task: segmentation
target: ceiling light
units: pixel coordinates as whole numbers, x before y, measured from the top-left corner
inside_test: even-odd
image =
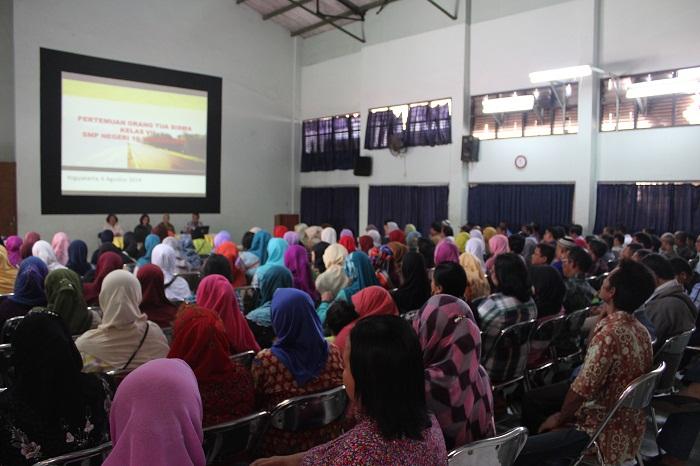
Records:
[[[528,111],[534,107],[535,97],[532,95],[523,95],[492,99],[486,99],[482,100],[483,112],[485,114],[502,113]]]
[[[683,79],[696,79],[694,80],[700,79],[700,67],[694,67],[692,68],[681,69],[677,71],[677,77]]]
[[[631,84],[627,89],[626,98],[639,98],[663,95],[676,94],[690,94],[700,92],[700,82],[694,80],[681,78],[673,78],[669,79],[664,79],[640,82]]]
[[[563,81],[568,81],[591,75],[593,71],[602,71],[589,65],[578,65],[580,66],[575,66],[539,71],[529,73],[531,83],[541,83]]]

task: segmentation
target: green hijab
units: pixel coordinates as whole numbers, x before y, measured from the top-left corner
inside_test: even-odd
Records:
[[[79,276],[73,271],[69,269],[58,269],[49,273],[45,280],[45,289],[48,303],[45,309],[58,315],[62,318],[72,335],[79,335],[90,329],[92,322],[92,316],[83,297],[82,285]]]

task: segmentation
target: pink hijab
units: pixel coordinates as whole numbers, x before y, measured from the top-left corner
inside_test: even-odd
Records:
[[[112,404],[110,415],[110,428],[113,450],[102,465],[107,466],[204,466],[206,461],[202,445],[203,439],[202,421],[203,409],[196,377],[188,365],[180,359],[156,359],[146,363],[129,374],[120,384]]]
[[[487,270],[492,270],[496,257],[502,254],[510,251],[509,247],[508,238],[504,235],[498,234],[489,239],[489,250],[491,254],[485,265]]]
[[[438,244],[435,249],[434,255],[434,259],[435,265],[445,262],[450,262],[459,263],[459,258],[460,254],[459,249],[454,242],[447,239],[442,239]]]
[[[57,232],[53,237],[51,244],[51,246],[56,256],[57,260],[60,264],[65,266],[68,261],[68,248],[70,244],[69,238],[67,234],[63,232]]]
[[[226,331],[231,351],[237,353],[253,350],[257,353],[260,349],[239,307],[233,288],[227,279],[221,275],[213,274],[202,279],[197,289],[196,298],[197,304],[218,314],[222,320]]]

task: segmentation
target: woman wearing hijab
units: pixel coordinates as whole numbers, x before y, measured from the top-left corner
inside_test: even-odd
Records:
[[[411,224],[409,223],[405,225],[404,230],[405,235],[407,236],[411,233],[413,232],[417,232],[417,229],[414,224]]]
[[[94,251],[91,257],[91,263],[96,264],[98,259],[100,255],[106,252],[113,252],[117,254],[121,257],[124,264],[132,262],[130,258],[122,253],[122,250],[113,244],[114,236],[113,232],[110,230],[103,230],[99,235],[101,243],[98,249]]]
[[[271,238],[270,234],[266,230],[261,230],[254,234],[253,241],[251,247],[249,251],[253,254],[258,257],[259,262],[255,268],[265,264],[267,260],[267,254],[268,244]],[[247,274],[252,277],[256,269],[253,269],[251,273],[251,268],[248,268]]]
[[[166,337],[156,323],[148,321],[147,316],[140,311],[139,306],[142,300],[141,285],[134,275],[124,270],[115,270],[105,278],[99,296],[99,303],[103,313],[102,323],[96,329],[87,331],[75,341],[81,353],[86,372],[103,372],[111,370],[133,369],[153,359],[165,357],[169,349]]]
[[[226,241],[217,246],[216,253],[225,257],[229,262],[231,273],[231,283],[234,288],[246,286],[247,285],[247,281],[244,270],[242,270],[245,266],[242,260],[239,260],[239,253],[238,249],[234,243],[230,241]]]
[[[374,247],[380,247],[382,242],[381,234],[380,234],[378,230],[374,229],[368,229],[366,232],[367,235],[371,237],[373,241]]]
[[[137,274],[137,278],[141,286],[142,292],[142,300],[139,306],[140,310],[147,316],[149,320],[156,323],[162,328],[167,327],[171,327],[178,309],[167,299],[164,286],[165,279],[163,272],[158,266],[151,264],[147,264],[140,268]]]
[[[87,260],[88,249],[86,243],[81,240],[73,240],[69,246],[68,251],[69,260],[66,265],[67,267],[75,272],[82,277],[92,270],[92,265]]]
[[[216,234],[214,238],[214,247],[215,249],[219,247],[222,243],[228,241],[232,242],[232,238],[230,233],[225,230],[223,230]]]
[[[472,314],[465,302],[450,295],[436,295],[429,299],[413,323],[414,329],[418,335],[423,352],[423,359],[425,370],[425,386],[427,406],[435,415],[444,434],[447,450],[495,435],[493,397],[489,378],[484,368],[480,365],[481,349],[480,329],[470,317]]]
[[[371,316],[386,315],[398,316],[399,312],[397,307],[389,292],[380,286],[369,286],[352,296],[352,303],[359,317],[349,324],[345,326],[335,338],[334,343],[342,353],[348,340],[350,333],[358,321]]]
[[[435,248],[434,255],[434,260],[435,266],[443,262],[450,262],[459,263],[459,252],[458,248],[455,243],[447,239],[442,239]]]
[[[7,294],[13,291],[18,271],[10,262],[6,248],[4,246],[0,246],[0,294]]]
[[[25,234],[23,241],[20,248],[20,254],[22,260],[32,255],[32,249],[34,244],[41,239],[39,233],[31,231]]]
[[[323,255],[323,260],[325,271],[316,278],[315,286],[317,291],[321,296],[322,302],[318,307],[317,312],[322,323],[325,322],[326,313],[331,302],[335,299],[339,292],[349,284],[349,279],[344,268],[346,259],[348,255],[347,250],[341,245],[336,243],[327,247]]]
[[[271,319],[271,303],[275,291],[280,288],[291,288],[293,283],[291,272],[286,267],[274,265],[270,267],[260,281],[260,306],[246,315],[248,324],[255,335],[256,339],[262,348],[269,348],[272,344],[274,336]]]
[[[283,238],[284,234],[288,232],[289,231],[287,227],[283,225],[276,225],[273,229],[273,237],[275,238],[279,238],[279,239]]]
[[[65,323],[71,335],[81,335],[93,326],[93,314],[87,309],[87,305],[83,297],[82,286],[79,276],[71,270],[67,269],[59,269],[53,271],[48,274],[45,280],[45,292],[47,296],[47,305],[44,307],[38,307],[33,310],[52,312],[59,316]],[[99,321],[95,323],[96,327]]]
[[[388,238],[390,242],[397,242],[403,244],[405,244],[406,240],[405,235],[403,231],[399,229],[397,229],[392,231],[388,234]]]
[[[32,312],[25,317],[14,333],[12,343],[15,379],[12,386],[0,394],[0,457],[4,466],[28,465],[70,452],[94,447],[107,441],[109,408],[111,404],[112,390],[106,380],[96,375],[81,373],[82,361],[64,322],[51,312]]]
[[[203,422],[204,427],[220,424],[249,415],[255,408],[253,381],[250,371],[239,363],[231,361],[227,335],[222,321],[213,311],[197,306],[189,306],[179,315],[175,324],[174,337],[168,357],[182,359],[191,367],[196,377],[202,400],[204,417]]]
[[[403,259],[402,269],[403,283],[396,291],[392,292],[392,296],[400,313],[401,314],[421,308],[430,297],[430,283],[428,278],[424,260],[420,254],[414,251],[409,251]]]
[[[291,245],[285,253],[285,265],[291,272],[293,279],[293,287],[307,293],[316,303],[320,298],[316,291],[314,282],[311,275],[311,270],[306,249],[302,246],[298,245]]]
[[[95,272],[95,277],[93,281],[88,283],[83,284],[84,297],[87,304],[91,306],[98,304],[100,294],[103,282],[107,275],[113,271],[121,269],[123,265],[120,256],[112,252],[105,252],[104,254],[100,255]]]
[[[337,234],[335,229],[331,227],[327,227],[322,230],[321,235],[321,240],[329,244],[333,244],[337,243]]]
[[[137,261],[141,255],[138,246],[136,235],[132,232],[126,232],[123,237],[123,241],[124,249],[122,253],[126,255],[133,262]]]
[[[175,254],[175,258],[176,270],[177,273],[185,273],[189,271],[187,263],[183,257],[181,242],[173,236],[169,236],[162,240],[161,244],[166,245],[170,247],[174,250]]]
[[[184,278],[175,276],[177,272],[176,257],[176,252],[170,246],[163,244],[159,244],[153,249],[151,262],[162,270],[164,277],[164,283],[166,296],[170,301],[177,302],[181,302],[191,295],[192,293],[187,282]]]
[[[288,243],[281,238],[273,238],[268,242],[267,249],[267,258],[266,263],[258,267],[252,281],[252,286],[257,287],[265,273],[272,267],[277,266],[284,266],[284,261],[285,253],[288,247]]]
[[[69,258],[68,255],[68,250],[70,242],[69,238],[67,234],[63,232],[57,232],[53,237],[51,242],[51,246],[57,259],[60,264],[65,266],[67,263]]]
[[[32,248],[32,255],[40,259],[45,262],[49,271],[66,268],[58,262],[53,250],[51,246],[47,241],[40,240],[35,242]]]
[[[370,286],[379,285],[372,265],[367,255],[360,252],[354,252],[348,256],[345,262],[344,270],[349,280],[349,284],[338,293],[336,300],[350,301],[353,295],[361,290]]]
[[[304,231],[306,238],[306,243],[305,243],[307,247],[311,248],[322,241],[321,236],[322,232],[322,228],[319,226],[310,226]]]
[[[183,257],[187,265],[188,270],[193,271],[198,271],[202,265],[202,261],[196,251],[191,237],[183,235],[180,240],[182,247]]]
[[[300,239],[298,233],[294,231],[289,231],[284,234],[283,238],[287,243],[290,246],[296,245],[300,244]]]
[[[501,254],[506,253],[510,251],[508,239],[505,235],[495,234],[489,241],[489,250],[491,255],[485,264],[487,271],[492,272],[496,258]]]
[[[145,253],[142,257],[137,260],[137,267],[139,267],[149,263],[151,263],[152,254],[155,247],[160,244],[161,241],[159,236],[155,234],[149,234],[146,238],[144,245]]]
[[[477,300],[488,297],[491,293],[490,286],[487,279],[484,274],[481,264],[475,256],[468,252],[465,252],[460,256],[459,263],[466,273],[467,279],[467,288],[465,294],[466,299],[470,304]]]
[[[13,290],[14,295],[0,301],[0,330],[7,319],[19,316],[23,316],[33,307],[46,305],[46,296],[44,286],[45,277],[49,274],[45,263],[38,258],[30,257],[22,261],[18,270]]]
[[[482,273],[485,272],[484,255],[484,245],[483,240],[478,238],[472,237],[466,242],[465,252],[469,253],[479,262]]]
[[[399,242],[393,241],[386,245],[391,249],[393,257],[394,263],[396,264],[397,270],[401,271],[402,264],[405,256],[408,251],[407,245]]]
[[[21,255],[20,250],[22,244],[22,240],[19,236],[13,235],[5,239],[5,248],[7,249],[9,261],[12,266],[18,267],[22,259]]]
[[[417,250],[418,248],[418,241],[422,236],[420,232],[415,231],[408,233],[406,236],[406,244],[410,251],[411,250]]]
[[[308,230],[308,225],[304,223],[299,223],[294,226],[294,231],[299,239],[299,243],[297,244],[305,245],[307,241],[306,232],[307,228]]]
[[[275,291],[271,304],[272,327],[277,338],[271,348],[261,351],[253,361],[252,372],[256,390],[262,409],[271,410],[280,402],[288,398],[320,392],[341,385],[343,372],[342,355],[338,349],[325,341],[321,324],[315,312],[313,302],[307,294],[299,290],[282,288]],[[337,422],[321,428],[292,433],[270,428],[264,437],[261,449],[264,456],[296,453],[337,437],[341,432],[341,427]]]
[[[326,269],[324,261],[324,255],[326,250],[330,245],[324,242],[319,242],[312,247],[311,252],[312,262],[317,276],[325,271]]]
[[[373,240],[371,236],[367,235],[364,235],[359,238],[359,246],[361,251],[367,254],[369,254],[369,252],[374,246]]]
[[[498,233],[496,229],[493,227],[489,226],[483,229],[482,238],[484,242],[487,255],[492,253],[489,249],[489,243],[490,239]]]
[[[457,246],[459,250],[460,254],[465,252],[466,243],[467,243],[470,238],[469,234],[466,232],[462,231],[455,236],[455,243]]]
[[[252,350],[258,352],[260,348],[249,328],[243,315],[240,310],[232,287],[229,281],[221,275],[215,274],[206,277],[200,281],[197,291],[197,305],[215,312],[222,320],[228,340],[230,353],[234,354]]]
[[[356,249],[355,241],[353,237],[347,236],[342,236],[338,242],[338,244],[339,244],[346,248],[349,254],[350,253],[354,252]]]
[[[203,448],[202,403],[195,374],[185,361],[177,359],[157,359],[143,365],[128,375],[121,383],[114,399],[110,415],[110,429],[113,449],[104,462],[103,466],[205,466],[206,460]]]
[[[379,248],[373,248],[370,252],[369,256],[375,270],[375,275],[377,278],[379,285],[388,290],[400,287],[401,282],[400,269],[395,262],[394,257],[394,250],[388,245],[383,245]],[[393,243],[396,245],[401,243]]]

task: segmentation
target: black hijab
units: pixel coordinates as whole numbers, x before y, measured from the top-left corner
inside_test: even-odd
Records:
[[[430,297],[430,287],[425,262],[423,256],[419,253],[415,251],[409,251],[403,258],[402,268],[403,280],[403,284],[392,295],[401,314],[403,314],[409,311],[421,308]]]
[[[560,274],[556,269],[549,265],[536,265],[530,267],[530,279],[535,290],[534,299],[537,306],[538,318],[555,315],[559,313],[561,309],[566,290],[564,282]]]
[[[69,259],[66,265],[67,267],[75,272],[81,277],[85,275],[88,271],[92,270],[92,266],[87,261],[88,248],[85,242],[81,240],[74,240],[69,244],[68,253]]]
[[[330,245],[329,243],[322,241],[315,245],[314,245],[312,249],[314,253],[314,267],[319,271],[317,272],[322,273],[326,270],[323,258],[325,251]]]
[[[124,251],[130,258],[134,259],[138,259],[141,255],[138,248],[138,243],[136,234],[132,232],[126,232],[123,237],[124,245]]]

